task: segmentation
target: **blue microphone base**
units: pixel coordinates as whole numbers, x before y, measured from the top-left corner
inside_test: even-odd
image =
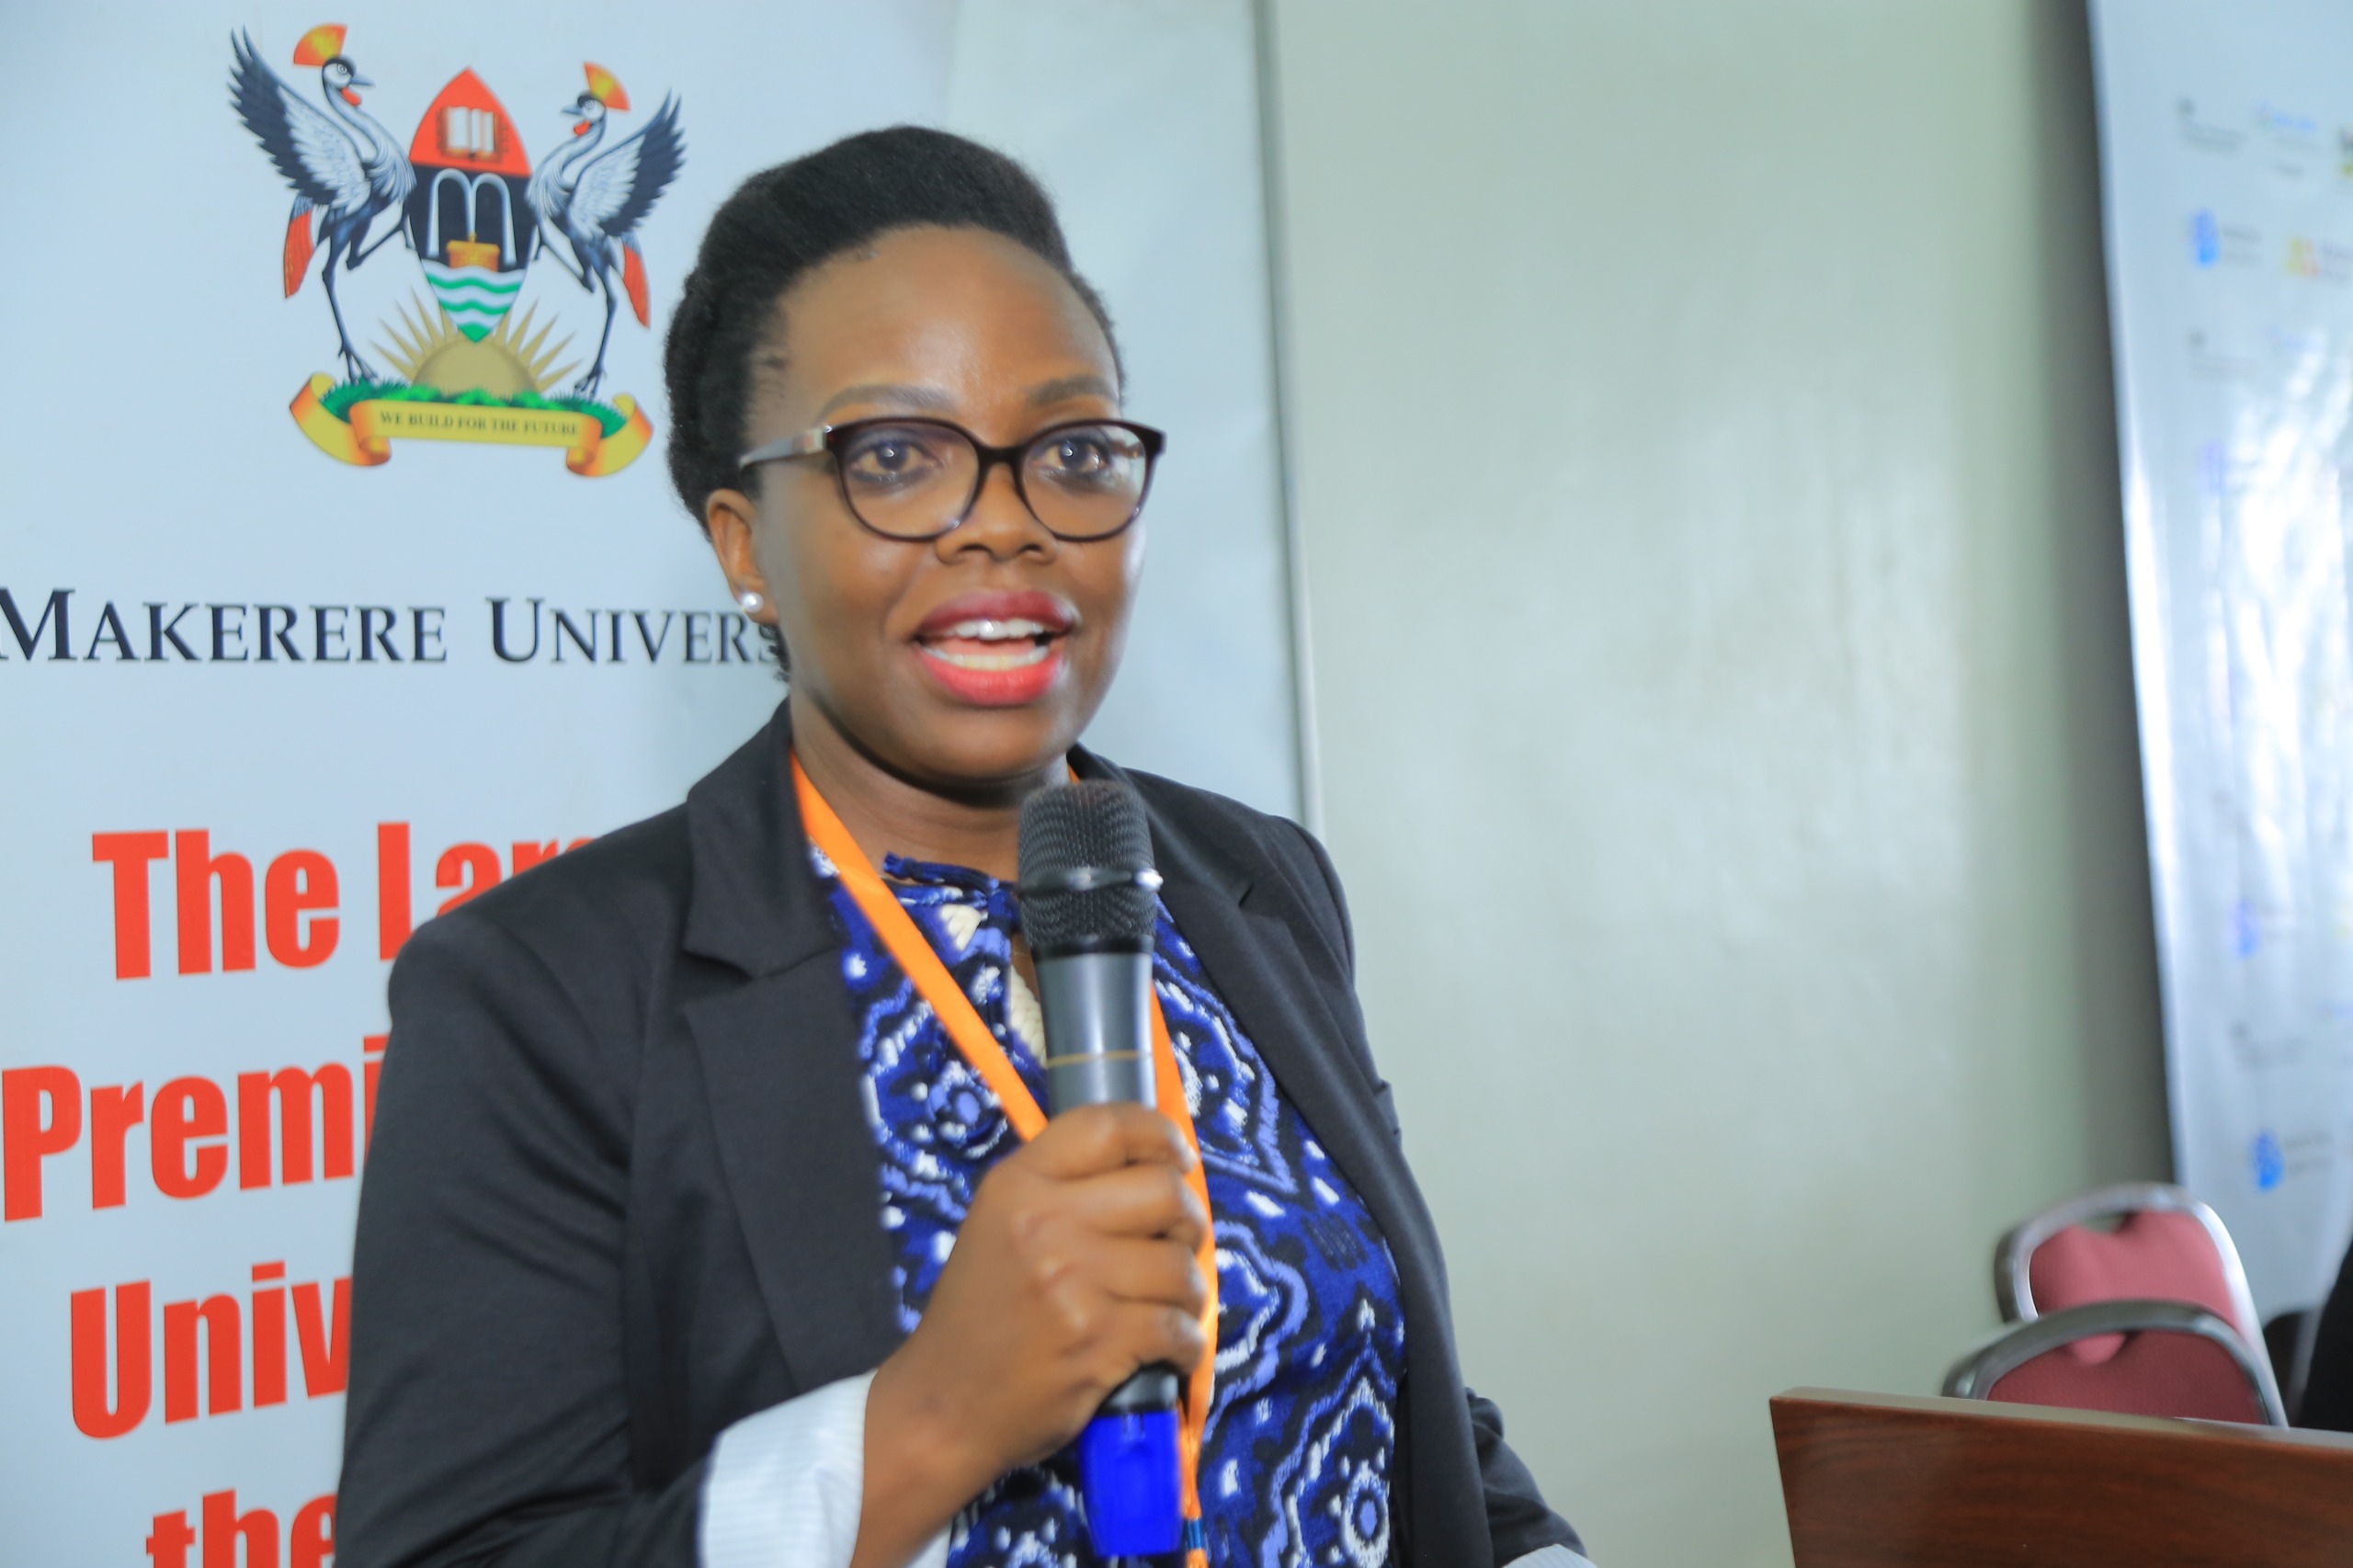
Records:
[[[1089,1533],[1096,1554],[1103,1557],[1147,1556],[1176,1551],[1182,1540],[1182,1509],[1179,1482],[1178,1415],[1174,1410],[1104,1414],[1091,1420],[1080,1437],[1078,1456],[1082,1494]]]

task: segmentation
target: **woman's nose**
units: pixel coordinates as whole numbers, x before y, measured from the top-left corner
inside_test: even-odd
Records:
[[[943,559],[951,560],[964,551],[982,551],[997,560],[1009,560],[1027,551],[1051,558],[1059,544],[1054,536],[1039,522],[1020,494],[1010,464],[995,464],[984,476],[979,493],[962,522],[938,540]]]

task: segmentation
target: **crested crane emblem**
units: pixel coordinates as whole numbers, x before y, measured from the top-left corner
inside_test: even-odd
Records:
[[[313,374],[290,405],[297,426],[329,456],[362,467],[388,461],[394,437],[563,448],[573,472],[597,477],[626,468],[651,442],[652,426],[631,395],[605,392],[608,354],[623,304],[640,327],[651,326],[651,296],[640,228],[684,163],[677,100],[670,96],[634,132],[614,136],[612,116],[630,111],[629,95],[611,71],[586,63],[585,90],[562,109],[570,131],[534,168],[521,130],[475,71],[462,70],[431,99],[406,146],[365,109],[358,89],[374,85],[346,51],[347,28],[325,24],[302,35],[291,62],[317,71],[317,103],[265,64],[248,34],[232,39],[231,105],[293,194],[280,253],[282,291],[291,300],[315,268],[335,334],[340,375]],[[363,356],[343,291],[353,273],[393,241],[417,260],[423,278],[369,344],[383,366]],[[578,354],[542,298],[525,296],[534,261],[553,262],[559,296],[567,280],[603,307],[594,354]]]

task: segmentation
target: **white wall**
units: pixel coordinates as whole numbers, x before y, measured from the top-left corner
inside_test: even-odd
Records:
[[[2080,11],[2054,0],[1608,4],[1275,0],[1290,362],[1328,833],[1358,911],[1365,998],[1421,1176],[1449,1241],[1461,1337],[1472,1381],[1504,1397],[1515,1440],[1607,1568],[1730,1568],[1788,1561],[1765,1401],[1799,1382],[1924,1392],[1992,1314],[1988,1255],[2002,1227],[2040,1202],[2102,1179],[2165,1174],[2159,1030],[2126,630],[2086,42]]]

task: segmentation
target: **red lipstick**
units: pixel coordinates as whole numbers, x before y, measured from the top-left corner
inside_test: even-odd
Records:
[[[1032,590],[966,593],[944,602],[925,618],[913,639],[919,662],[932,682],[952,698],[975,707],[1014,707],[1038,701],[1055,685],[1067,663],[1063,642],[1079,621],[1075,608],[1058,596]]]

